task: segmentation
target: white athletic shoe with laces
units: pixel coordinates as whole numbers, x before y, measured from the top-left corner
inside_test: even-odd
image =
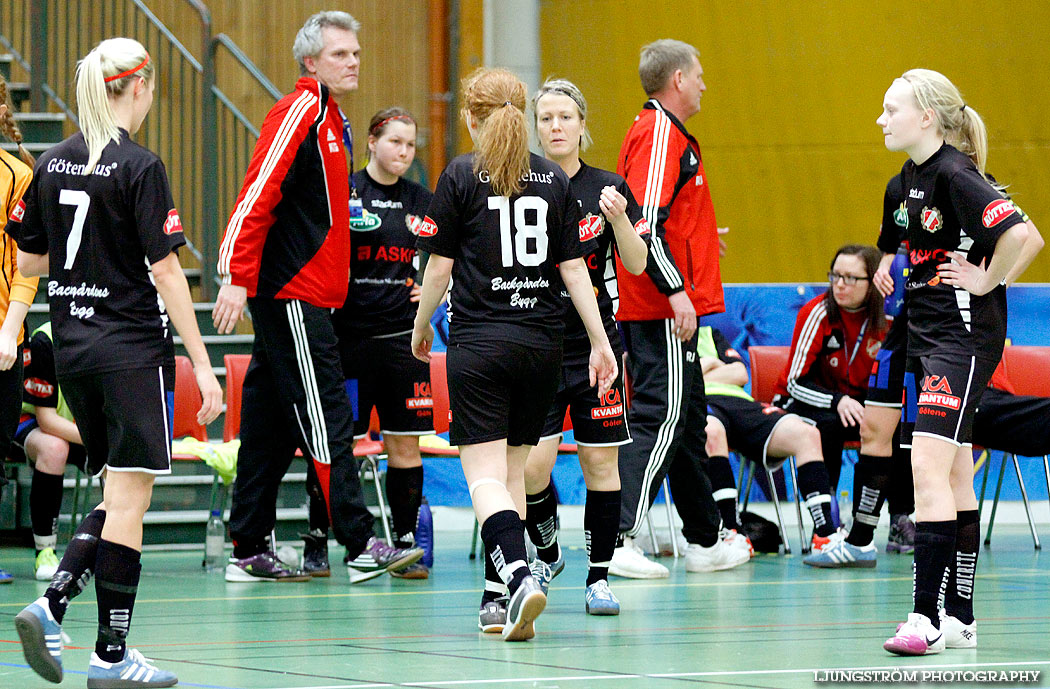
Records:
[[[686,571],[691,572],[709,572],[729,569],[750,561],[750,549],[735,547],[720,539],[712,546],[706,548],[697,544],[690,543],[685,551]]]
[[[670,574],[668,569],[664,566],[648,559],[631,537],[625,537],[622,546],[615,548],[609,569],[610,574],[626,578],[645,579],[667,578]]]
[[[977,648],[977,641],[976,620],[968,625],[963,623],[955,617],[947,614],[942,608],[939,612],[940,616],[940,628],[944,634],[945,648]]]

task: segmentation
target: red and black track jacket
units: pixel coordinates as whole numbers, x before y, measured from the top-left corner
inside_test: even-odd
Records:
[[[224,283],[246,287],[249,296],[301,300],[319,307],[331,308],[343,306],[347,292],[350,260],[349,201],[348,171],[342,136],[343,126],[338,106],[325,86],[309,76],[298,80],[294,91],[277,102],[266,117],[220,249],[218,271]]]
[[[674,115],[664,109],[656,99],[649,99],[627,133],[620,152],[617,173],[624,177],[641,206],[653,234],[645,273],[637,277],[624,270],[617,256],[617,270],[620,298],[617,319],[623,321],[651,320],[675,317],[666,297],[683,290],[689,294],[698,316],[725,311],[719,264],[717,228],[707,179],[698,144]]]
[[[835,410],[841,398],[846,395],[863,402],[874,360],[885,334],[869,326],[865,310],[852,312],[840,308],[836,319],[829,318],[825,302],[825,294],[813,298],[800,309],[797,317],[788,364],[775,385],[774,392],[778,395],[791,397],[810,406]]]

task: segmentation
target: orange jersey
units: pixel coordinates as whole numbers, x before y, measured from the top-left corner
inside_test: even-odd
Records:
[[[32,170],[19,159],[0,149],[0,271],[3,275],[0,279],[0,322],[6,317],[10,303],[15,301],[31,305],[36,293],[39,278],[26,278],[17,270],[17,247],[15,241],[5,232],[9,216],[19,212],[21,199],[32,178]],[[24,338],[24,325],[17,336],[20,345]]]

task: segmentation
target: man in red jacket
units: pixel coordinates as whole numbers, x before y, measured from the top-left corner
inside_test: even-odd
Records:
[[[275,525],[277,490],[297,447],[315,466],[328,506],[336,539],[347,548],[347,563],[364,553],[370,556],[367,572],[355,564],[350,573],[351,583],[405,568],[422,557],[421,549],[394,549],[373,537],[373,518],[363,501],[353,446],[353,417],[343,378],[330,310],[344,304],[348,287],[350,256],[350,215],[354,206],[345,154],[351,143],[349,125],[338,104],[358,87],[359,23],[345,12],[329,11],[312,15],[297,34],[293,50],[302,74],[293,92],[280,100],[268,113],[221,246],[218,269],[223,281],[212,315],[219,333],[230,333],[249,303],[255,332],[252,359],[244,380],[238,463],[230,520],[234,551],[225,573],[227,582],[306,581],[310,577],[279,562],[270,551],[267,538]]]
[[[642,48],[639,70],[642,85],[649,98],[624,138],[616,171],[625,178],[642,207],[653,233],[646,271],[638,277],[618,269],[619,303],[617,318],[622,324],[633,386],[629,421],[634,441],[621,449],[619,459],[622,493],[620,530],[625,539],[615,552],[610,573],[633,578],[668,577],[668,569],[647,559],[633,542],[666,474],[670,477],[676,505],[685,525],[687,570],[707,571],[735,566],[743,561],[719,537],[719,519],[708,479],[700,463],[704,457],[706,407],[702,374],[697,354],[696,317],[725,310],[718,261],[719,243],[707,178],[697,142],[684,127],[684,122],[699,111],[705,86],[696,48],[688,44],[664,38]]]

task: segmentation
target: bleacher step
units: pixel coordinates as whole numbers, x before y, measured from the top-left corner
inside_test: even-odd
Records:
[[[63,113],[14,112],[14,117],[26,140],[34,142],[56,142],[65,139],[63,134],[66,117]]]

